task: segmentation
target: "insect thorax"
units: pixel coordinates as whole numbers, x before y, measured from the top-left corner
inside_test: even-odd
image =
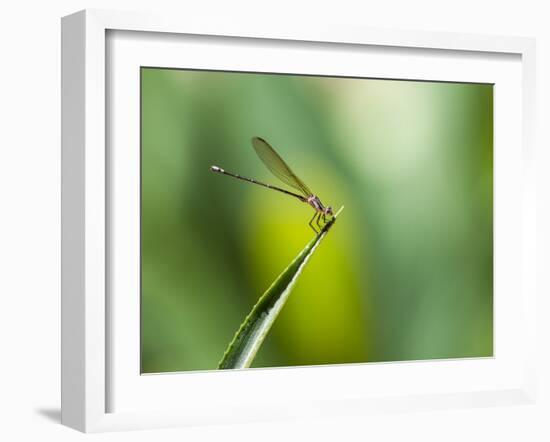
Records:
[[[312,195],[307,198],[307,203],[311,206],[317,211],[322,212],[324,211],[324,207],[322,203],[318,197],[314,195]]]

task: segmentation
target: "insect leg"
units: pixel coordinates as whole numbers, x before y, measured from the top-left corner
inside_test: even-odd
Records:
[[[319,213],[321,212],[317,213],[317,218],[316,223],[320,230],[321,228],[320,222],[321,220],[321,213]]]
[[[309,226],[313,229],[316,234],[318,233],[314,226],[313,227],[313,222],[316,216],[317,216],[317,212],[315,212],[312,218],[309,223]]]

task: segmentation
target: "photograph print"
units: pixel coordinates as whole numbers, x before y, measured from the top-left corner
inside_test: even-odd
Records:
[[[266,368],[493,357],[493,84],[487,84],[174,69],[142,66],[140,74],[141,162],[141,370],[143,374],[227,369]]]

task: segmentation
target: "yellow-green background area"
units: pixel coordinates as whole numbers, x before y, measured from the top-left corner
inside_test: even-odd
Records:
[[[259,367],[492,356],[493,349],[492,230],[493,87],[489,85],[176,70],[141,68],[142,147],[142,268],[142,369],[143,373],[215,369],[233,335],[260,295],[314,235],[308,225],[313,209],[289,196],[210,172],[211,165],[280,186],[256,155],[249,140],[254,136],[264,137],[326,204],[346,209],[310,261],[252,365]]]

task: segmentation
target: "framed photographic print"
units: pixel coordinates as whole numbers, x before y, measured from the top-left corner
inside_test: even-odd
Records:
[[[62,422],[83,431],[147,428],[384,411],[526,403],[534,399],[533,333],[535,313],[533,180],[529,173],[533,141],[534,45],[531,39],[345,28],[272,28],[252,23],[218,25],[129,13],[85,11],[63,18],[62,301]]]

